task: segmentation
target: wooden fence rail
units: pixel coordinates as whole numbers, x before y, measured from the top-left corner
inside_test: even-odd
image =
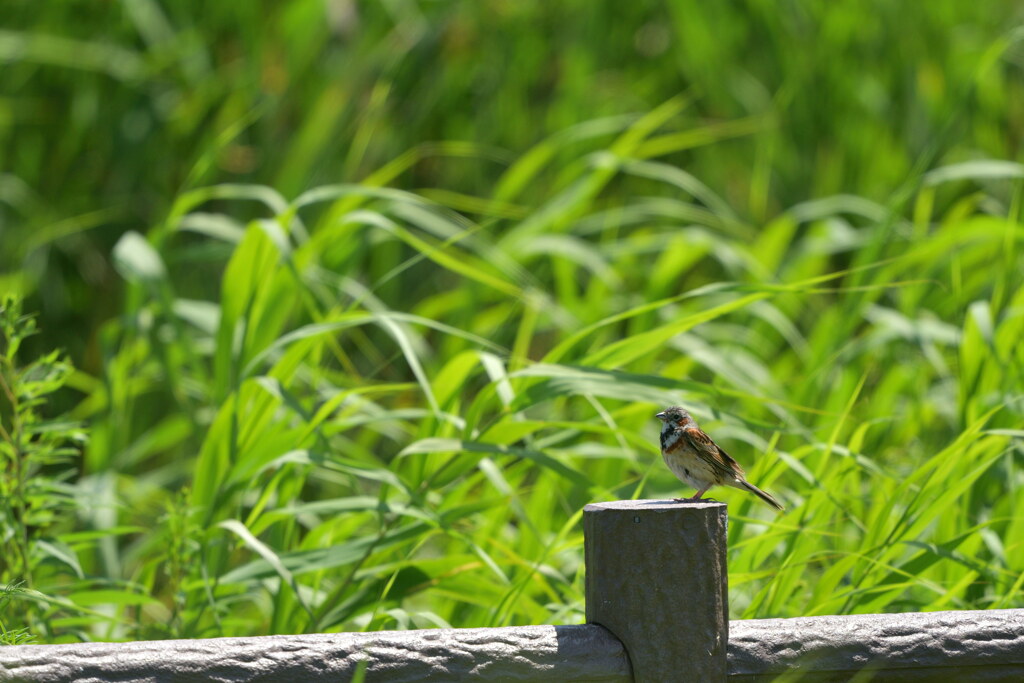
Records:
[[[1024,681],[1024,609],[727,621],[725,506],[719,503],[681,504],[659,501],[624,501],[586,506],[587,625],[421,630],[415,631],[0,647],[0,680],[51,683],[163,682],[212,680],[225,682],[348,681],[364,661],[366,680],[393,683],[464,680],[623,683],[630,681],[770,681],[785,673],[787,681]]]

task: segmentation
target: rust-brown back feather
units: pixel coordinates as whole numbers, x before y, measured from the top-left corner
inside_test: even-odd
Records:
[[[737,462],[722,449],[706,434],[698,428],[691,427],[683,430],[683,435],[693,447],[698,456],[708,463],[722,480],[726,480],[744,476],[744,471]]]

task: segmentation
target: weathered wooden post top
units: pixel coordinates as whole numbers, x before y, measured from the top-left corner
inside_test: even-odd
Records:
[[[636,681],[725,681],[728,637],[728,607],[726,553],[727,505],[717,502],[685,502],[654,500],[629,500],[587,505],[584,510],[586,577],[586,621],[604,626],[625,645]]]

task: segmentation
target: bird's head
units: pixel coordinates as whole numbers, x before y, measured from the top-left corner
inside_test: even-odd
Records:
[[[663,422],[667,424],[677,424],[690,418],[689,413],[680,406],[669,406],[662,411],[656,414],[656,417]]]

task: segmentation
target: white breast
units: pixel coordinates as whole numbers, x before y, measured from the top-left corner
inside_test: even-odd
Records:
[[[662,452],[664,462],[677,478],[695,488],[702,489],[717,482],[716,474],[708,463],[687,448],[676,449],[676,445],[680,439],[684,438],[680,432],[669,425],[664,425],[661,432]]]

